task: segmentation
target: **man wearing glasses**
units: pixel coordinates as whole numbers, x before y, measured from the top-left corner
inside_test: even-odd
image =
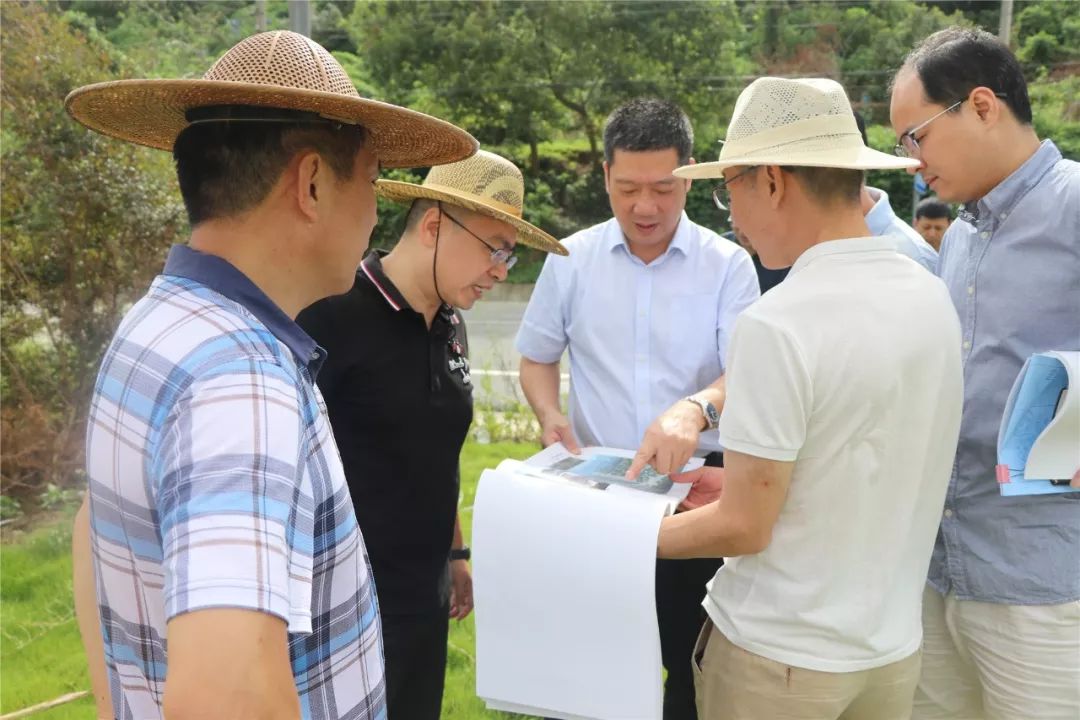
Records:
[[[719,499],[662,520],[657,555],[666,558],[725,557],[703,600],[708,617],[693,655],[699,713],[711,720],[746,718],[801,718],[859,720],[907,720],[919,672],[921,594],[956,443],[961,407],[960,329],[944,287],[931,273],[897,253],[892,239],[871,235],[859,202],[864,170],[906,168],[916,164],[864,146],[842,87],[833,80],[760,78],[739,94],[718,161],[677,168],[677,178],[724,178],[720,195],[729,192],[733,218],[747,234],[768,267],[792,266],[788,278],[738,317],[728,352],[726,399],[718,430],[725,449],[725,471],[705,467],[677,479],[695,482],[690,501],[710,487]]]
[[[565,249],[552,237],[521,219],[525,183],[518,168],[503,158],[483,150],[466,160],[433,168],[421,185],[379,180],[375,192],[383,198],[412,204],[403,234],[392,251],[367,255],[350,292],[315,304],[302,313],[297,321],[329,353],[318,379],[341,455],[353,503],[369,552],[383,622],[388,716],[397,720],[438,720],[441,708],[449,618],[464,619],[473,608],[469,558],[457,519],[459,453],[472,419],[472,389],[465,332],[457,309],[468,309],[508,273],[515,263],[514,247],[520,242],[547,251],[565,254]]]
[[[522,388],[539,421],[545,446],[560,441],[574,450],[581,444],[643,449],[635,463],[638,471],[650,460],[663,473],[680,469],[692,452],[707,453],[706,463],[722,464],[713,428],[723,403],[724,358],[735,317],[760,296],[752,261],[744,250],[691,221],[683,211],[690,182],[672,176],[676,167],[691,161],[693,136],[688,117],[674,103],[653,99],[637,99],[623,105],[610,114],[604,129],[605,182],[614,218],[575,234],[565,241],[572,254],[567,258],[549,256],[534,290],[517,337]],[[664,720],[696,718],[689,656],[702,617],[700,603],[705,584],[719,565],[718,558],[702,560],[657,562],[656,597],[663,663],[668,671],[664,702]],[[569,418],[562,412],[559,395],[559,361],[565,350],[570,349]]]
[[[1027,357],[1040,351],[1080,349],[1080,165],[1064,158],[1051,140],[1040,141],[1034,130],[1027,88],[1017,58],[994,36],[979,30],[952,27],[930,36],[910,54],[893,82],[890,119],[898,138],[896,154],[920,161],[917,168],[941,200],[963,203],[963,211],[943,236],[938,273],[947,286],[961,322],[964,371],[964,409],[959,441],[924,599],[924,658],[914,718],[1076,718],[1080,697],[1080,494],[1001,497],[995,477],[996,440],[1008,392]]]

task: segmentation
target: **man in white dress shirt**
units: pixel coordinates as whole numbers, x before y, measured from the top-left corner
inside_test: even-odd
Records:
[[[522,387],[542,427],[542,442],[637,449],[645,437],[668,438],[708,456],[709,463],[722,464],[715,432],[701,432],[712,427],[723,402],[723,363],[735,317],[760,296],[751,257],[741,248],[689,220],[684,211],[689,182],[672,176],[676,167],[691,161],[692,130],[687,116],[673,103],[639,98],[613,111],[604,128],[605,181],[614,218],[565,239],[570,256],[547,258],[517,336]],[[664,704],[664,720],[696,718],[689,658],[702,617],[700,603],[707,583],[720,564],[719,559],[658,561],[656,591],[663,660],[668,672]],[[568,348],[570,355],[569,417],[563,413],[559,399],[559,360]],[[662,472],[674,471],[672,453],[662,451],[641,459],[653,461]]]

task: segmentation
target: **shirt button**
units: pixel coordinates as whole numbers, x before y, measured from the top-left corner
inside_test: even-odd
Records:
[[[950,509],[945,509],[944,512],[944,516],[945,518],[949,518],[953,517],[954,512]]]
[[[312,351],[310,358],[313,361],[318,360],[320,356],[318,351],[316,351],[318,350]]]
[[[987,239],[989,237],[990,233],[986,231],[984,231],[980,233],[980,237],[983,239]]]
[[[1007,213],[1001,213],[999,217],[1002,221],[1003,220],[1007,218]]]
[[[969,340],[965,340],[962,346],[964,350],[970,349],[971,345],[971,341]]]
[[[975,290],[974,286],[968,286],[967,291],[968,295],[973,295],[975,291]]]

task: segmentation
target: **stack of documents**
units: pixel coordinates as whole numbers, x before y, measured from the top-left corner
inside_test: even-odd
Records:
[[[1075,492],[1068,482],[1080,466],[1080,352],[1051,351],[1034,355],[1027,360],[1015,382],[1006,405],[998,437],[998,478],[1001,494],[1005,496]]]
[[[557,444],[523,463],[508,460],[482,474],[474,507],[473,531],[477,650],[477,693],[492,709],[565,719],[660,720],[662,713],[661,663],[654,588],[656,544],[660,521],[684,499],[690,487],[648,470],[633,484],[622,480],[632,452],[592,447],[576,457]],[[686,469],[702,465],[699,459]]]

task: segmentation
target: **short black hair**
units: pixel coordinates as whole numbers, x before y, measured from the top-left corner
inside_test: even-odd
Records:
[[[930,219],[946,219],[951,221],[951,210],[947,204],[935,197],[928,197],[921,200],[916,207],[914,216],[916,220],[924,217]]]
[[[795,176],[807,193],[820,204],[826,206],[838,206],[858,204],[864,179],[864,172],[856,169],[808,166],[780,166],[781,170],[785,171]]]
[[[853,114],[864,146],[870,147],[867,133],[865,120],[860,113],[853,111]]]
[[[981,29],[954,26],[939,31],[926,38],[905,58],[903,68],[914,68],[923,86],[925,97],[934,104],[948,106],[966,98],[974,88],[982,86],[990,89],[1000,97],[1018,121],[1029,126],[1032,122],[1032,113],[1028,90],[1019,61],[1009,48],[994,35]]]
[[[680,164],[686,164],[691,156],[693,145],[693,131],[689,118],[676,103],[654,98],[638,98],[619,106],[607,118],[603,132],[604,156],[608,165],[613,162],[615,149],[632,152],[675,149]]]
[[[325,160],[339,181],[347,181],[353,176],[356,154],[364,146],[365,128],[326,121],[313,113],[243,106],[223,106],[188,111],[188,119],[193,122],[181,132],[174,145],[173,156],[181,193],[192,228],[207,220],[233,217],[256,206],[265,199],[293,157],[302,150],[314,150]]]

